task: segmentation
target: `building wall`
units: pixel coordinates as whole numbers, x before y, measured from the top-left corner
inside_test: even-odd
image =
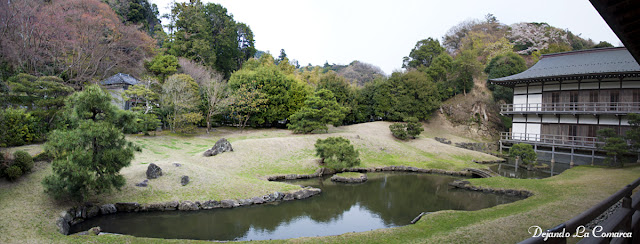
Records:
[[[564,103],[568,104],[597,102],[611,106],[616,106],[612,101],[612,94],[617,94],[618,102],[635,103],[640,103],[640,78],[630,78],[622,80],[616,79],[590,80],[553,81],[522,84],[514,86],[514,97],[513,101],[514,111],[540,111],[542,104]],[[512,131],[514,136],[519,133],[536,134],[555,134],[568,135],[570,130],[578,136],[592,136],[594,128],[612,128],[623,135],[629,127],[626,115],[585,114],[576,115],[568,114],[529,114],[514,115]],[[537,137],[529,137],[525,140],[537,140]],[[574,124],[575,128],[569,129]]]

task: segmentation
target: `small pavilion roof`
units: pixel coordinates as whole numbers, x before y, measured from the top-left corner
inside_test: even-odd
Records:
[[[122,84],[135,85],[139,83],[139,81],[133,77],[127,74],[118,73],[118,74],[112,76],[100,82],[101,85],[113,85]]]
[[[580,79],[592,79],[633,76],[640,76],[640,66],[626,48],[622,47],[616,48],[604,48],[567,52],[543,55],[535,65],[523,72],[509,76],[500,78],[490,79],[492,83],[505,86],[513,86],[519,83],[559,80]]]

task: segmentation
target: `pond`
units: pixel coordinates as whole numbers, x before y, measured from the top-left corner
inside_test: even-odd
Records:
[[[569,169],[569,165],[562,163],[556,163],[553,168],[550,167],[542,169],[527,170],[526,168],[520,167],[516,169],[514,160],[510,159],[505,163],[496,164],[491,166],[490,165],[490,169],[495,172],[502,176],[511,178],[530,179],[540,179],[550,177],[564,172],[564,170]],[[549,165],[552,164],[548,161],[538,160],[538,163]]]
[[[477,210],[515,201],[522,198],[450,188],[447,184],[461,177],[411,173],[368,173],[368,181],[361,184],[332,183],[329,178],[288,181],[289,183],[320,188],[322,193],[307,199],[241,207],[230,209],[219,209],[195,211],[176,211],[115,214],[97,217],[78,224],[71,227],[71,233],[87,230],[95,226],[100,226],[103,232],[118,233],[142,237],[211,240],[263,240],[334,235],[407,225],[422,212],[432,212],[442,210]]]

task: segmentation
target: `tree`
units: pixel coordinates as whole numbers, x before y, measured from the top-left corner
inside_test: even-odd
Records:
[[[267,109],[267,105],[268,101],[267,95],[261,92],[260,86],[256,85],[252,86],[249,84],[242,84],[238,89],[234,91],[233,97],[233,101],[231,105],[231,116],[238,121],[237,125],[243,130],[251,116]]]
[[[525,60],[519,55],[515,53],[511,52],[510,53],[502,54],[495,57],[489,62],[484,70],[485,73],[488,74],[488,79],[500,78],[516,74],[524,71],[527,69]],[[511,103],[513,98],[513,89],[505,87],[492,84],[487,80],[488,85],[487,86],[493,93],[494,100],[498,101],[502,100],[507,103]]]
[[[255,55],[256,50],[254,46],[253,33],[247,25],[235,21],[232,15],[228,13],[226,8],[218,4],[212,3],[203,4],[200,0],[195,0],[185,3],[175,3],[172,8],[171,13],[171,17],[175,22],[169,24],[176,29],[172,34],[173,40],[169,45],[168,53],[176,56],[180,56],[188,58],[212,68],[224,74],[225,78],[230,77],[231,73],[241,68],[244,62]]]
[[[637,153],[638,153],[638,158],[640,161],[640,114],[630,113],[632,114],[628,114],[628,122],[631,128],[631,129],[626,132],[625,139],[629,140],[630,142],[629,146],[632,149]]]
[[[520,157],[520,159],[524,165],[529,165],[537,161],[537,155],[534,150],[531,144],[519,143],[512,146],[509,151],[509,155],[512,157]]]
[[[406,129],[406,125],[402,123],[394,123],[390,125],[389,128],[393,136],[397,138],[402,140],[406,140],[408,137],[407,131]]]
[[[595,48],[599,48],[614,47],[612,44],[606,41],[602,41],[600,42],[594,46],[592,47]]]
[[[117,108],[111,104],[111,96],[96,85],[92,85],[73,95],[66,101],[65,114],[67,121],[71,121],[66,128],[53,131],[45,145],[45,150],[53,156],[53,174],[46,176],[43,181],[45,192],[57,199],[70,198],[79,201],[83,201],[92,194],[98,194],[111,191],[112,188],[120,189],[125,183],[125,178],[119,174],[120,169],[129,165],[134,155],[134,151],[140,151],[139,147],[126,140],[121,130],[118,129],[114,123]]]
[[[410,52],[409,56],[403,58],[403,64],[402,68],[417,68],[422,66],[425,67],[429,67],[433,59],[446,50],[441,46],[439,41],[430,37],[428,39],[424,39],[417,42],[414,48]]]
[[[288,64],[288,59],[284,49],[281,49],[280,52],[280,54],[278,58],[275,62],[276,65],[280,64],[281,62],[285,61],[286,58]]]
[[[161,82],[164,83],[167,76],[175,73],[179,67],[178,60],[175,56],[171,55],[156,55],[151,61],[145,64],[147,70],[159,77]]]
[[[118,72],[137,74],[142,65],[142,61],[151,54],[154,43],[150,37],[133,25],[125,25],[108,5],[97,0],[39,1],[17,0],[0,2],[0,23],[0,56],[11,65],[14,70],[32,74],[59,76],[78,89],[84,84],[94,79],[100,79]]]
[[[147,77],[142,79],[142,83],[132,86],[125,90],[123,94],[123,99],[126,101],[133,101],[131,110],[136,111],[142,111],[143,114],[147,114],[153,111],[153,109],[158,107],[159,95],[151,89],[151,85],[156,85],[159,83],[153,78]]]
[[[284,124],[287,118],[301,107],[302,104],[298,104],[293,98],[293,89],[297,83],[295,76],[286,74],[277,66],[273,62],[273,56],[265,54],[258,60],[249,60],[242,69],[232,74],[228,84],[232,91],[239,89],[244,83],[253,89],[257,89],[266,96],[266,109],[263,109],[252,115],[251,119],[253,124],[271,126],[277,124]]]
[[[399,138],[397,139],[405,140],[409,138],[414,139],[423,131],[422,125],[417,118],[413,117],[409,117],[404,119],[405,123],[394,123],[391,125],[389,127],[394,137]]]
[[[462,90],[464,95],[473,88],[474,83],[472,78],[480,72],[481,68],[481,63],[477,59],[477,57],[472,50],[464,50],[457,56],[453,64],[454,73],[456,74],[455,80],[458,90]]]
[[[413,117],[409,117],[404,119],[404,120],[407,124],[407,134],[413,138],[414,139],[419,135],[420,135],[423,130],[424,132],[424,128],[422,128],[422,125],[417,118]]]
[[[341,124],[347,110],[343,107],[339,105],[331,91],[325,89],[317,90],[314,95],[308,97],[303,108],[289,117],[290,122],[287,127],[297,133],[310,133],[316,130],[323,130],[327,133],[328,129],[327,124],[331,124],[338,127]]]
[[[226,108],[230,105],[232,101],[232,97],[230,95],[230,89],[228,89],[227,82],[223,79],[223,75],[219,73],[214,73],[210,78],[201,83],[201,89],[205,100],[206,108],[206,112],[207,134],[211,129],[211,120],[213,116],[223,113]]]
[[[325,139],[318,139],[315,144],[316,152],[317,156],[321,157],[321,163],[327,168],[339,170],[356,166],[360,165],[359,152],[351,145],[349,140],[342,137],[330,137]]]
[[[184,74],[176,74],[169,77],[162,87],[163,92],[162,97],[162,102],[164,106],[169,112],[168,120],[170,123],[170,127],[173,132],[192,132],[196,125],[193,125],[202,119],[202,114],[198,113],[197,109],[201,98],[200,98],[197,85],[191,76]]]
[[[619,157],[628,152],[628,145],[626,141],[611,128],[607,128],[603,129],[597,130],[598,140],[605,143],[600,147],[605,151],[606,151],[607,159],[611,164],[617,164]],[[624,162],[620,161],[621,165],[624,166]],[[613,159],[613,162],[610,161]]]

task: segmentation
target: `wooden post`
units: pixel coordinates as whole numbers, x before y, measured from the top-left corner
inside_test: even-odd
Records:
[[[573,168],[574,166],[574,148],[571,148],[571,157],[570,164],[570,168]]]
[[[592,150],[592,153],[591,166],[595,165],[594,164],[595,154],[595,150]]]
[[[516,156],[515,167],[515,172],[519,171],[518,170],[518,166],[520,158],[520,156]]]

